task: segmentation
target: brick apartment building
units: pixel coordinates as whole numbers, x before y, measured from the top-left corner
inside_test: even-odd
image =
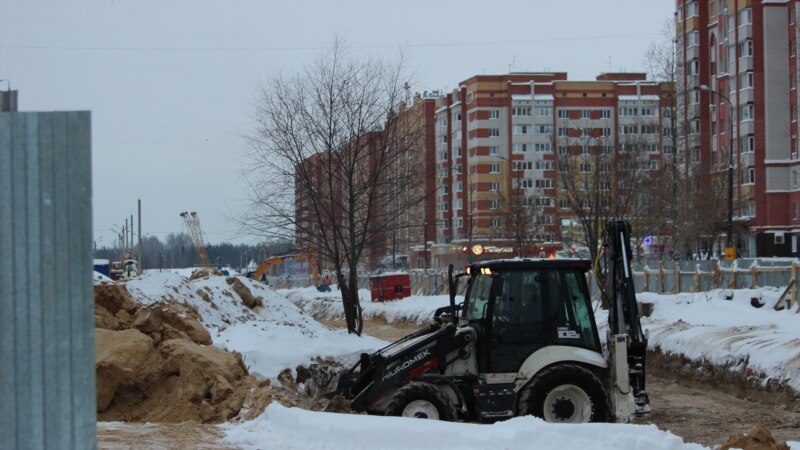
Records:
[[[741,256],[798,256],[798,235],[800,231],[800,160],[797,137],[798,93],[797,85],[798,1],[721,0],[676,0],[677,96],[677,119],[685,131],[679,141],[678,153],[687,167],[704,163],[721,172],[727,171],[731,161],[735,170],[733,180],[733,217],[735,241]],[[720,246],[725,238],[721,236],[717,238]]]
[[[465,262],[472,248],[485,252],[480,257],[500,257],[517,255],[536,256],[562,247],[562,220],[573,216],[559,182],[559,155],[589,153],[595,151],[617,152],[635,135],[637,144],[645,147],[648,170],[660,170],[663,159],[671,159],[674,153],[671,138],[667,139],[660,130],[671,127],[671,85],[646,81],[645,73],[603,73],[593,81],[569,81],[565,72],[550,73],[520,73],[474,76],[462,82],[458,88],[437,100],[435,115],[436,211],[436,247],[432,249],[435,265]],[[503,200],[514,190],[522,190],[540,212],[533,244],[519,251],[504,233]]]

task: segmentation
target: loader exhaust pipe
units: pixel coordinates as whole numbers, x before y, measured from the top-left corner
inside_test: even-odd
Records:
[[[454,266],[452,263],[448,265],[448,285],[450,305],[450,310],[451,314],[455,319],[456,309],[455,299],[456,293],[456,280],[454,274]]]

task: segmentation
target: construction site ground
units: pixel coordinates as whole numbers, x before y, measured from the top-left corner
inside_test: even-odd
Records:
[[[655,362],[648,376],[648,388],[653,412],[637,417],[636,423],[656,425],[659,429],[668,430],[683,438],[685,442],[695,442],[712,447],[724,443],[731,435],[750,432],[759,424],[770,430],[777,442],[800,439],[800,399],[792,398],[793,393],[781,392],[769,393],[748,388],[727,385],[723,388],[712,380],[697,381],[701,377],[688,377],[678,371],[666,371],[665,367],[675,366],[674,362],[661,361],[658,355],[650,358]],[[116,423],[98,426],[98,448],[116,449],[125,448],[195,448],[218,449],[230,448],[220,444],[221,433],[214,425],[191,422],[174,424],[164,423],[138,424]],[[420,328],[416,323],[387,323],[383,319],[365,321],[365,333],[390,341],[402,337]],[[330,328],[344,328],[343,321],[329,320],[322,323]]]

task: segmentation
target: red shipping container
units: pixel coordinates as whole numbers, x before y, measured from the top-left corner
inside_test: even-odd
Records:
[[[371,301],[383,301],[400,299],[411,296],[411,290],[410,275],[406,273],[393,273],[389,274],[383,274],[370,277]]]

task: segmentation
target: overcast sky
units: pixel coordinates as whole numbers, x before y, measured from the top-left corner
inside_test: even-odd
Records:
[[[85,110],[92,111],[93,207],[94,237],[99,246],[109,245],[126,218],[136,214],[137,198],[143,202],[143,233],[164,238],[168,233],[185,231],[179,212],[197,210],[209,242],[257,242],[256,238],[237,234],[238,228],[225,217],[238,214],[248,193],[241,177],[247,145],[242,137],[252,131],[252,102],[260,82],[280,70],[292,74],[340,35],[360,54],[394,53],[399,44],[409,47],[413,91],[450,89],[475,74],[502,74],[511,71],[567,71],[570,80],[592,80],[600,73],[610,71],[645,71],[644,54],[650,43],[661,40],[665,22],[672,17],[675,0],[406,0],[166,1],[127,0],[43,2],[34,0],[2,0],[0,7],[0,78],[19,91],[19,108],[26,111]]]

